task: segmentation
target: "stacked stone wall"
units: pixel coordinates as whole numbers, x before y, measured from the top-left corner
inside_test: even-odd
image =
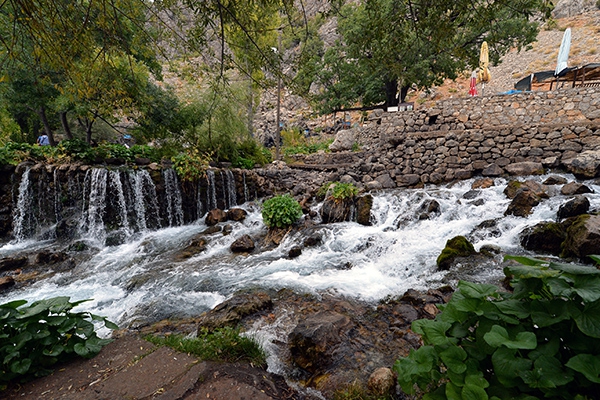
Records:
[[[526,162],[539,163],[547,168],[560,168],[565,160],[572,159],[583,151],[600,150],[600,88],[583,88],[546,92],[537,92],[444,100],[432,108],[401,112],[385,112],[379,109],[371,112],[361,128],[356,128],[356,140],[361,150],[357,153],[348,152],[313,155],[302,160],[307,164],[346,165],[352,160],[352,167],[340,167],[340,174],[349,174],[359,185],[377,181],[385,188],[441,182],[469,178],[477,174],[495,176],[506,174],[511,164]]]

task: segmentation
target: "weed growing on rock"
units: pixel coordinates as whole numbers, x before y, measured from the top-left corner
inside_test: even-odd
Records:
[[[274,227],[281,228],[289,227],[297,221],[302,215],[302,209],[298,202],[294,198],[289,195],[281,195],[270,198],[263,203],[262,214],[264,223],[270,228]]]

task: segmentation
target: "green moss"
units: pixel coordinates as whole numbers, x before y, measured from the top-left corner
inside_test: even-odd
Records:
[[[465,257],[476,253],[476,252],[472,244],[463,236],[457,236],[453,238],[448,240],[445,247],[441,253],[438,257],[436,261],[438,268],[443,269],[448,269],[453,261],[458,257]]]

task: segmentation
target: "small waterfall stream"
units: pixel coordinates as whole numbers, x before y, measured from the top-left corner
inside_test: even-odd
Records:
[[[435,261],[448,239],[457,235],[467,235],[478,250],[484,245],[496,245],[507,253],[525,253],[518,243],[518,234],[525,228],[541,221],[554,220],[559,206],[567,199],[558,193],[543,201],[528,219],[503,215],[509,201],[503,193],[507,181],[498,178],[494,187],[475,191],[475,196],[463,197],[470,189],[471,181],[422,189],[384,191],[375,195],[372,210],[373,226],[363,226],[353,222],[317,225],[314,232],[322,237],[321,245],[304,248],[300,256],[293,259],[286,257],[290,247],[302,244],[304,237],[299,233],[288,235],[276,249],[244,255],[231,254],[229,247],[235,239],[245,234],[258,238],[266,233],[259,207],[250,202],[240,206],[249,213],[244,222],[232,222],[233,234],[213,233],[205,236],[207,249],[188,259],[177,259],[177,254],[207,228],[202,219],[185,226],[156,226],[157,204],[147,200],[155,197],[146,173],[130,172],[131,194],[126,190],[125,179],[101,169],[90,169],[87,176],[81,230],[94,239],[103,235],[102,198],[120,181],[123,185],[123,195],[112,195],[120,202],[133,202],[126,210],[139,222],[125,224],[125,211],[120,209],[114,223],[138,232],[117,245],[101,246],[70,271],[57,273],[47,278],[0,296],[0,301],[22,298],[35,299],[67,294],[75,299],[94,298],[85,307],[98,314],[104,315],[124,326],[141,324],[172,316],[192,316],[208,310],[240,289],[259,286],[274,289],[291,288],[300,292],[317,293],[325,292],[375,302],[390,295],[400,295],[409,288],[420,289],[455,283],[457,279],[497,282],[502,276],[501,268],[494,262],[472,271],[437,271]],[[20,186],[24,196],[19,196],[15,222],[20,237],[25,237],[32,227],[34,218],[24,210],[32,206],[28,197],[28,175],[25,171]],[[424,204],[432,199],[440,204],[440,213],[428,219],[418,217]],[[591,186],[596,193],[587,195],[593,209],[600,209],[600,187]],[[0,247],[0,257],[13,255],[19,250],[19,243]],[[173,200],[170,224],[181,221]],[[493,229],[479,226],[484,221],[495,221]],[[35,243],[41,247],[53,245],[51,241]],[[215,194],[208,191],[206,196],[212,199]],[[531,177],[541,182],[545,177]]]

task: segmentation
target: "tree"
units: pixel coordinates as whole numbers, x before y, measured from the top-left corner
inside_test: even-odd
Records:
[[[549,13],[549,3],[545,0],[506,0],[498,1],[476,0],[455,0],[451,2],[440,0],[365,0],[357,4],[351,3],[341,8],[338,17],[338,31],[341,37],[334,46],[327,50],[319,65],[317,81],[324,89],[316,98],[322,111],[332,111],[354,106],[357,102],[365,106],[383,103],[387,106],[396,105],[404,99],[409,88],[414,85],[422,89],[441,83],[447,78],[454,79],[468,67],[477,65],[481,43],[486,40],[490,48],[490,62],[495,65],[513,47],[520,49],[534,41],[538,31],[538,23],[531,18],[540,13]]]

